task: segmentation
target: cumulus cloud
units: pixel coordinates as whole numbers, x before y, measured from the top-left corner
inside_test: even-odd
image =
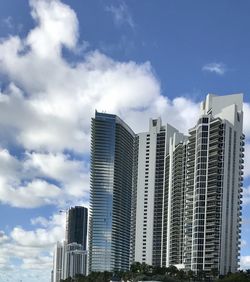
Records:
[[[83,197],[85,193],[89,191],[89,174],[88,176],[89,166],[85,162],[70,159],[70,155],[60,153],[54,154],[50,153],[46,154],[36,153],[33,152],[28,154],[28,159],[25,165],[26,169],[35,169],[37,173],[42,176],[51,178],[61,183],[61,185],[64,189],[67,194],[77,197]]]
[[[205,65],[202,68],[203,71],[217,74],[218,75],[224,75],[227,70],[227,68],[225,64],[221,63],[209,63]]]
[[[8,204],[14,207],[33,208],[38,207],[44,205],[55,204],[56,199],[60,196],[61,190],[56,186],[45,181],[39,180],[34,180],[30,182],[26,185],[22,185],[17,188],[10,186],[3,181],[0,180],[0,198],[2,203]]]
[[[10,234],[10,236],[19,246],[28,247],[35,247],[44,248],[52,246],[56,243],[55,242],[63,240],[65,232],[65,214],[63,213],[54,214],[54,215],[48,219],[41,217],[35,218],[31,220],[34,226],[40,225],[42,219],[43,225],[42,229],[41,227],[34,230],[29,231],[25,230],[21,227],[15,227]]]
[[[250,269],[250,256],[241,256],[240,265],[241,269]]]
[[[89,189],[89,167],[84,161],[74,160],[70,159],[70,156],[62,153],[58,154],[46,153],[25,152],[23,159],[18,159],[11,155],[7,149],[0,149],[0,164],[1,168],[0,175],[0,201],[15,207],[31,208],[50,204],[64,206],[85,198]]]
[[[53,59],[61,54],[62,45],[70,49],[74,47],[76,43],[78,36],[78,22],[76,16],[74,12],[70,7],[65,5],[59,1],[55,0],[51,1],[43,1],[31,0],[30,3],[32,10],[32,16],[34,20],[38,23],[37,27],[31,31],[26,39],[26,43],[28,46],[32,46],[32,50],[34,54],[40,58],[45,59]]]
[[[95,110],[111,112],[120,115],[136,132],[145,130],[148,126],[148,118],[162,116],[163,122],[168,122],[185,132],[195,123],[199,105],[184,97],[179,97],[171,101],[162,95],[159,81],[155,77],[151,64],[147,62],[140,64],[133,62],[120,62],[112,59],[98,51],[87,52],[83,59],[74,64],[67,62],[62,55],[62,48],[67,48],[74,52],[78,47],[78,22],[74,11],[68,6],[56,0],[51,1],[39,0],[30,2],[31,8],[31,13],[36,25],[24,39],[14,35],[2,40],[0,44],[0,73],[7,77],[9,84],[0,93],[0,145],[2,149],[2,157],[7,154],[7,158],[0,159],[1,163],[5,169],[0,172],[0,201],[16,207],[34,207],[51,204],[62,205],[66,203],[82,201],[89,189],[88,170],[88,164],[82,160],[82,155],[89,155],[90,139],[90,122]],[[17,147],[22,154],[21,156],[13,156],[8,148],[10,144]]]
[[[57,213],[49,218],[36,218],[32,219],[33,224],[36,228],[32,230],[26,230],[20,226],[13,228],[8,237],[3,231],[0,231],[0,243],[1,247],[0,258],[0,269],[3,270],[7,267],[11,265],[11,260],[14,258],[19,258],[21,262],[21,269],[31,269],[37,270],[41,269],[46,270],[52,268],[52,257],[53,247],[57,241],[63,240],[65,232],[65,213]],[[40,224],[41,220],[43,222],[43,226],[41,228]]]

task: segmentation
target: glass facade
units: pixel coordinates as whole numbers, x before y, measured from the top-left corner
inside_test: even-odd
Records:
[[[87,234],[87,228],[88,212],[87,208],[79,206],[77,206],[69,209],[67,213],[66,234],[66,238],[67,244],[74,243],[80,244],[82,245],[84,250],[86,250]]]
[[[101,271],[128,270],[129,266],[130,229],[131,211],[132,183],[134,132],[120,119],[114,115],[96,112],[95,118],[92,119],[91,138],[91,178],[90,183],[91,187],[90,196],[90,224],[89,265],[90,271]]]

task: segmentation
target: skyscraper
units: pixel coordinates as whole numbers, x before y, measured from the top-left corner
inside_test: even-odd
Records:
[[[181,133],[174,133],[173,137],[170,138],[169,149],[165,159],[165,177],[164,182],[163,205],[162,249],[161,264],[163,266],[175,265],[179,267],[183,267],[184,230],[184,221],[185,203],[186,197],[185,193],[186,175],[187,136],[186,136]]]
[[[60,282],[63,278],[63,274],[64,256],[64,251],[63,244],[59,242],[58,241],[54,249],[53,260],[53,271],[52,282]]]
[[[63,279],[70,277],[74,278],[78,274],[87,275],[87,252],[82,244],[72,243],[68,244],[64,241],[63,243],[57,242],[57,244],[54,251],[53,272],[52,282],[59,282]]]
[[[131,261],[144,262],[151,265],[160,265],[164,266],[175,265],[181,268],[190,269],[197,273],[201,271],[211,274],[211,269],[217,269],[220,274],[236,271],[238,267],[240,244],[240,237],[244,152],[244,135],[242,131],[243,111],[243,94],[219,96],[209,94],[206,99],[201,105],[201,112],[196,126],[189,130],[189,136],[185,136],[170,126],[162,127],[160,120],[150,120],[150,127],[149,132],[138,134],[136,138],[134,163],[135,163],[134,177],[133,208],[131,256]]]
[[[184,264],[187,269],[191,269],[196,272],[203,271],[210,272],[212,268],[217,268],[222,275],[228,272],[235,272],[238,268],[240,244],[241,210],[241,202],[243,180],[244,136],[242,133],[242,128],[243,114],[242,110],[243,104],[243,94],[236,94],[234,95],[220,96],[208,95],[205,102],[201,104],[201,115],[195,127],[189,130],[187,153],[186,198],[184,222],[185,226],[184,257]]]
[[[80,206],[74,206],[76,207],[72,207],[67,211],[66,230],[66,242],[67,244],[74,243],[81,244],[83,247],[85,251],[86,249],[87,235],[87,230],[88,212],[87,208]]]
[[[210,274],[212,269],[216,269],[221,274],[235,272],[238,268],[241,232],[241,213],[244,159],[244,136],[242,132],[243,118],[243,94],[219,96],[209,94],[203,103],[197,123],[186,136],[170,125],[162,126],[160,119],[150,119],[149,132],[134,134],[130,128],[115,115],[97,113],[92,123],[91,166],[91,183],[90,260],[90,271],[100,271],[127,270],[129,266],[129,246],[130,248],[130,263],[137,261],[155,266],[167,266],[172,265],[199,273],[203,272]]]
[[[69,277],[74,277],[78,274],[81,274],[86,275],[87,271],[87,252],[83,245],[81,244],[73,243],[69,243],[71,244],[65,244],[64,247],[64,259],[63,263],[64,263],[63,267],[63,271],[62,275],[63,279],[67,279]]]
[[[69,277],[69,276],[73,277],[77,274],[87,275],[87,253],[86,249],[87,239],[87,222],[88,212],[87,208],[80,206],[72,207],[67,211],[66,218],[66,241],[60,243],[58,241],[54,251],[52,278],[52,282],[58,282]]]
[[[109,114],[96,112],[95,116],[92,120],[91,135],[91,159],[90,202],[90,225],[89,248],[89,267],[90,271],[102,271],[125,270],[129,269],[130,224],[131,218],[132,175],[133,171],[133,162],[134,132],[117,116]]]
[[[135,145],[135,161],[134,182],[135,190],[133,194],[133,209],[132,227],[131,262],[136,261],[143,262],[155,266],[161,266],[162,238],[162,222],[164,185],[165,165],[165,157],[169,150],[169,145],[170,139],[178,130],[167,124],[166,126],[162,126],[161,119],[150,119],[149,124],[149,131],[147,132],[137,134]]]

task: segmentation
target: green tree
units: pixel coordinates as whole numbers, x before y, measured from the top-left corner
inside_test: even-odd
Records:
[[[178,271],[177,267],[176,267],[172,265],[170,265],[170,266],[166,268],[166,272],[171,276],[177,276],[175,275],[179,272]]]
[[[190,270],[188,270],[187,275],[187,276],[190,282],[191,281],[192,281],[194,277],[194,271]]]
[[[240,272],[242,273],[237,273],[229,274],[222,279],[219,279],[216,281],[221,282],[249,282],[250,280],[250,278],[248,278],[247,273]]]
[[[142,266],[140,262],[133,262],[135,263],[131,264],[130,271],[133,273],[140,273],[142,269]]]
[[[161,267],[160,266],[156,266],[152,268],[152,273],[155,274],[165,275],[166,271],[167,268],[165,266]]]
[[[183,280],[186,278],[185,271],[182,269],[180,269],[177,273],[177,275],[178,279]]]
[[[141,265],[141,272],[145,274],[152,272],[152,267],[149,265],[143,262]]]
[[[210,272],[210,273],[214,280],[215,279],[218,277],[219,273],[218,268],[214,267],[216,268],[212,268]]]

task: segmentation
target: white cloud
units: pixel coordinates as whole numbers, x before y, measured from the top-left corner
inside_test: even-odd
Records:
[[[39,225],[43,227],[47,227],[49,225],[49,221],[45,218],[41,216],[40,216],[36,218],[32,218],[31,220],[31,224],[34,225]]]
[[[118,26],[122,26],[120,25],[126,24],[132,28],[133,29],[135,28],[135,24],[131,14],[125,2],[123,1],[117,1],[116,5],[111,5],[106,7],[106,11],[111,13],[113,17],[114,23]]]
[[[241,269],[250,269],[250,256],[241,256],[240,265]]]
[[[49,204],[62,206],[66,206],[72,203],[77,202],[87,196],[89,188],[89,168],[84,161],[71,160],[69,155],[62,154],[42,153],[44,154],[34,152],[30,153],[26,152],[24,158],[20,160],[11,155],[8,150],[0,150],[0,164],[1,168],[0,175],[0,201],[15,207],[31,208]]]
[[[15,227],[12,231],[10,235],[14,242],[18,244],[18,246],[40,248],[45,248],[54,246],[55,242],[60,241],[64,239],[65,231],[65,214],[59,214],[54,214],[49,220],[44,218],[44,222],[47,221],[42,228],[38,228],[34,230],[27,231],[20,227]],[[33,219],[33,224],[35,221],[37,225],[39,223],[35,220],[37,219]],[[38,218],[41,220],[41,217]]]
[[[32,174],[29,175],[25,173],[25,170],[21,161],[10,155],[9,150],[3,149],[5,150],[0,150],[0,164],[1,168],[0,175],[0,200],[2,203],[6,203],[16,207],[35,207],[46,204],[52,204],[54,200],[60,196],[61,192],[59,188],[54,185],[49,183],[44,180],[36,178],[34,177],[32,180]]]
[[[14,207],[33,208],[38,207],[44,205],[49,205],[49,204],[53,205],[61,195],[60,189],[56,186],[45,181],[41,180],[33,180],[26,185],[22,185],[17,188],[10,186],[5,182],[0,179],[0,198],[2,203],[8,204]]]
[[[83,197],[85,193],[89,191],[89,174],[88,176],[89,169],[88,165],[82,161],[72,160],[69,155],[64,154],[60,153],[54,154],[50,153],[46,154],[36,153],[33,152],[28,154],[29,158],[25,164],[26,169],[35,169],[38,175],[48,177],[60,182],[66,193],[73,196],[78,197]]]
[[[26,44],[33,47],[32,48],[33,53],[41,59],[49,59],[54,60],[55,56],[60,56],[62,44],[68,48],[73,48],[76,44],[78,36],[78,22],[75,14],[73,10],[68,6],[64,4],[57,0],[49,1],[44,1],[30,0],[30,4],[32,9],[32,15],[33,19],[37,21],[38,26],[31,31],[30,32],[26,40]]]
[[[138,64],[134,62],[118,62],[97,51],[86,53],[83,60],[71,66],[62,56],[61,51],[63,46],[69,48],[73,51],[77,50],[78,28],[76,15],[69,7],[56,0],[51,1],[39,0],[31,1],[32,15],[37,25],[31,30],[26,39],[15,36],[2,40],[0,44],[0,72],[9,78],[9,86],[0,93],[0,143],[3,148],[8,148],[8,143],[23,149],[23,156],[13,156],[8,152],[8,159],[0,160],[3,167],[8,166],[5,170],[0,171],[0,201],[16,207],[35,207],[49,204],[64,205],[71,202],[81,202],[89,188],[88,165],[83,161],[74,159],[74,155],[89,154],[90,140],[90,119],[94,114],[95,109],[102,110],[120,115],[136,132],[145,130],[148,126],[148,118],[162,116],[163,122],[169,122],[184,132],[195,123],[199,105],[183,97],[176,98],[172,101],[161,95],[160,84],[156,78],[149,62]],[[72,151],[73,155],[65,154],[65,150]]]
[[[249,138],[250,140],[250,122],[249,124],[250,116],[250,104],[248,103],[244,103],[243,106],[244,118],[243,127],[243,131],[245,134],[248,140]]]
[[[209,63],[205,65],[202,68],[203,71],[214,73],[220,75],[224,75],[227,70],[227,68],[225,64],[221,63]]]
[[[150,63],[138,64],[134,62],[118,62],[97,51],[87,53],[83,60],[72,66],[66,62],[61,55],[61,50],[63,46],[74,50],[78,48],[77,40],[78,36],[77,20],[73,11],[67,6],[57,1],[40,1],[32,1],[32,14],[37,23],[36,27],[28,34],[27,38],[11,37],[5,40],[0,45],[0,72],[8,76],[11,82],[10,86],[0,94],[0,127],[1,131],[12,138],[12,142],[22,146],[27,150],[35,150],[41,152],[61,152],[66,149],[80,153],[89,152],[90,130],[90,117],[94,115],[95,109],[108,111],[118,114],[127,121],[131,123],[134,130],[139,131],[147,129],[149,117],[162,115],[164,122],[168,121],[174,125],[182,125],[180,129],[185,131],[194,123],[199,106],[186,98],[178,98],[172,101],[161,95],[160,85],[154,74]],[[183,106],[186,113],[190,114],[187,120],[183,113]],[[6,128],[11,128],[12,132],[6,132]],[[141,117],[138,123],[137,117]]]
[[[0,243],[1,247],[0,258],[0,271],[9,271],[13,272],[13,268],[15,269],[18,267],[12,267],[11,262],[12,258],[19,258],[21,265],[20,264],[21,269],[36,270],[33,274],[38,273],[37,270],[41,269],[44,271],[48,270],[52,268],[52,254],[55,243],[64,239],[65,229],[65,213],[57,213],[49,218],[36,218],[32,219],[33,225],[40,225],[41,220],[43,223],[43,228],[39,227],[34,230],[26,230],[21,227],[16,227],[11,231],[8,237],[2,230],[0,233]],[[10,269],[7,269],[10,265]],[[46,273],[46,274],[48,278],[48,273]],[[42,281],[39,277],[39,281]]]
[[[22,268],[27,270],[36,269],[34,270],[43,269],[41,270],[47,269],[51,269],[52,267],[51,261],[51,257],[49,256],[41,256],[37,257],[25,258],[23,259]]]

